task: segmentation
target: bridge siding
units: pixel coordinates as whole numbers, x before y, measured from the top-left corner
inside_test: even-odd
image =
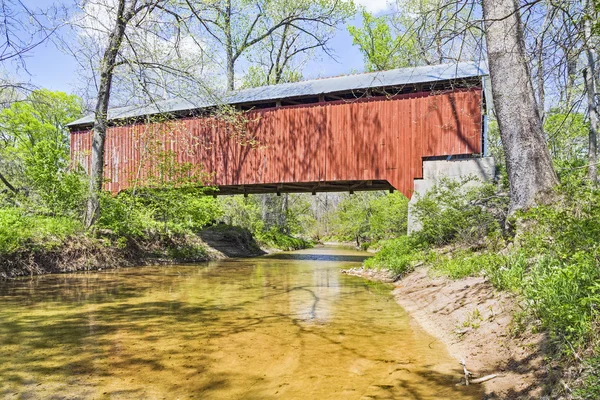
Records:
[[[422,157],[482,153],[481,124],[481,89],[472,89],[434,93],[422,93],[385,98],[374,98],[348,102],[322,103],[304,106],[284,107],[248,112],[248,131],[259,140],[257,146],[243,146],[227,132],[226,124],[213,118],[189,118],[167,123],[148,126],[140,124],[108,128],[105,161],[106,189],[115,192],[128,188],[133,181],[145,178],[157,170],[144,157],[144,147],[151,138],[160,140],[160,149],[177,152],[177,161],[204,165],[207,172],[214,172],[213,185],[232,185],[352,180],[387,180],[397,189],[410,197],[413,189],[413,179],[422,177]],[[71,133],[72,160],[81,163],[89,171],[90,165],[91,131]]]

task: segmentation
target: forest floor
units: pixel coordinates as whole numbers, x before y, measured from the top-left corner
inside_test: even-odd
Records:
[[[463,359],[467,369],[478,378],[493,374],[498,376],[481,384],[485,387],[486,399],[519,399],[540,398],[543,384],[547,379],[544,363],[544,353],[545,339],[544,335],[527,330],[515,336],[516,321],[514,317],[519,308],[516,298],[508,293],[496,290],[482,277],[472,277],[456,280],[433,276],[426,267],[421,267],[397,281],[389,272],[358,268],[343,272],[371,280],[394,283],[393,295],[395,299],[425,331],[445,343],[450,354],[457,359],[457,364]]]

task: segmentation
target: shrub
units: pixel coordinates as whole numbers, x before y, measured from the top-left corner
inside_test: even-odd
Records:
[[[423,241],[433,245],[443,245],[457,242],[465,244],[475,244],[482,241],[487,237],[499,237],[508,206],[508,197],[496,193],[497,188],[493,184],[473,185],[474,177],[460,180],[454,180],[446,179],[442,180],[423,196],[418,199],[414,206],[415,215],[422,225],[422,229],[416,233]]]
[[[297,250],[312,247],[313,245],[312,243],[303,239],[290,236],[273,227],[268,231],[263,233],[259,233],[257,236],[258,241],[265,245],[287,251]]]
[[[383,268],[392,270],[395,274],[402,275],[412,271],[415,262],[423,257],[424,244],[416,238],[409,236],[402,236],[399,238],[385,241],[377,254],[373,257],[365,261],[366,268],[382,269]]]
[[[408,200],[401,192],[394,192],[394,193],[381,196],[376,198],[369,203],[372,211],[369,222],[370,226],[370,230],[369,234],[371,241],[375,242],[389,238],[401,236],[407,234],[408,209]]]
[[[82,226],[78,221],[64,217],[54,217],[31,215],[26,214],[22,209],[16,208],[0,208],[0,254],[7,254],[24,249],[34,250],[37,249],[50,249],[59,244],[69,236],[74,234],[82,230]]]

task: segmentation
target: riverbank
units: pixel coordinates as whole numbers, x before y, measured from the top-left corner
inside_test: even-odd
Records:
[[[94,236],[82,233],[53,242],[49,241],[42,246],[36,245],[24,246],[13,252],[3,255],[0,259],[0,279],[10,279],[22,276],[97,270],[134,266],[201,262],[234,257],[251,257],[265,254],[273,249],[264,250],[260,247],[250,232],[242,228],[224,225],[219,225],[202,230],[197,234],[157,234],[140,238],[117,237],[109,231],[101,231]]]
[[[516,336],[518,322],[514,317],[520,308],[515,296],[495,289],[482,277],[470,277],[456,280],[433,276],[427,267],[422,266],[398,280],[389,271],[360,268],[344,271],[348,274],[376,281],[391,282],[394,286],[393,294],[395,299],[424,330],[444,343],[451,355],[459,362],[463,359],[467,369],[478,377],[482,377],[493,374],[498,376],[483,383],[487,399],[510,399],[539,398],[542,394],[543,383],[549,380],[544,364],[544,335],[532,332],[531,328],[522,331]],[[457,375],[457,383],[462,377]]]

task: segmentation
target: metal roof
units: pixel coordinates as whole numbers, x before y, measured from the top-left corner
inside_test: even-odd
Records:
[[[124,119],[164,113],[172,113],[196,110],[224,104],[247,104],[279,100],[338,93],[371,88],[396,87],[406,85],[463,79],[488,75],[487,69],[482,65],[474,63],[454,63],[438,65],[406,68],[377,72],[318,79],[239,90],[228,93],[219,102],[216,96],[189,98],[175,98],[140,106],[130,106],[111,109],[108,114],[109,120]],[[94,114],[90,114],[70,123],[66,126],[73,127],[92,124],[94,120]]]

